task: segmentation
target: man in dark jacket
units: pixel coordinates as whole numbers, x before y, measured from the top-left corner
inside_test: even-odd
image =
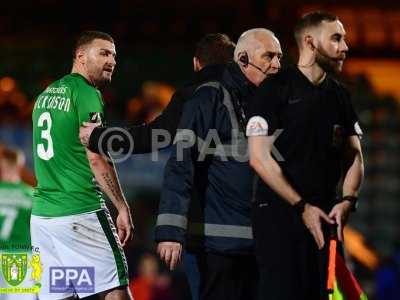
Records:
[[[161,149],[153,149],[161,144],[165,147],[171,144],[175,135],[184,104],[191,96],[197,87],[204,82],[219,76],[223,69],[223,64],[233,60],[233,55],[235,44],[231,41],[227,35],[219,33],[205,35],[198,43],[193,60],[193,68],[195,72],[193,80],[177,91],[173,96],[170,102],[161,115],[151,122],[147,124],[126,128],[99,126],[95,123],[85,123],[80,130],[80,138],[82,143],[87,146],[92,151],[98,153],[118,152],[128,154],[147,153]],[[157,138],[160,129],[164,130],[170,134],[170,143],[158,143]]]
[[[253,177],[253,173],[248,163],[247,150],[247,143],[244,130],[246,122],[247,99],[252,96],[255,89],[267,75],[279,71],[282,53],[279,42],[271,31],[264,29],[253,29],[242,34],[235,49],[234,57],[235,62],[227,65],[220,78],[209,81],[199,86],[189,101],[185,104],[171,156],[166,166],[156,230],[159,256],[173,269],[180,258],[183,244],[187,251],[195,254],[200,274],[200,299],[222,299],[226,300],[243,299],[252,299],[256,289],[257,271],[253,254],[253,239],[250,216]]]

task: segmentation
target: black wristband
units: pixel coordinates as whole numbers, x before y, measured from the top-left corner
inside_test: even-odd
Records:
[[[304,214],[305,206],[307,203],[304,199],[300,199],[300,201],[299,201],[293,205],[293,207],[296,212],[299,216],[302,216],[303,212]]]
[[[357,210],[358,198],[359,197],[355,196],[348,195],[343,197],[342,196],[341,202],[346,201],[346,200],[350,202],[351,204],[351,211],[354,212]]]

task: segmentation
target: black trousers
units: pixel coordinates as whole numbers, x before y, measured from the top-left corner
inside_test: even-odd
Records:
[[[271,203],[260,205],[254,202],[252,215],[253,223],[253,230],[256,248],[256,256],[259,269],[260,282],[258,292],[258,299],[263,300],[324,300],[329,298],[326,292],[327,265],[328,263],[328,241],[325,237],[325,249],[319,250],[311,234],[305,226],[300,218],[288,204],[282,203]],[[330,228],[323,228],[328,233]]]
[[[200,274],[200,300],[254,300],[256,294],[258,279],[256,261],[254,255],[228,255],[212,253],[204,253],[196,254],[197,263]]]

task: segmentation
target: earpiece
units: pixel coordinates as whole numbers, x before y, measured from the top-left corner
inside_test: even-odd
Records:
[[[246,51],[243,52],[239,53],[239,61],[244,65],[242,66],[246,68],[248,65],[252,66],[261,72],[265,75],[266,75],[270,67],[267,68],[267,70],[263,71],[260,67],[254,64],[249,61],[249,57]]]
[[[247,67],[249,64],[249,58],[247,52],[241,52],[239,55],[239,60],[242,64],[243,62],[243,67]]]

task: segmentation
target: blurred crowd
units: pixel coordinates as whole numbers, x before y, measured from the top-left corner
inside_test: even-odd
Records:
[[[18,84],[16,80],[10,77],[4,77],[0,79],[0,124],[16,124],[27,123],[31,119],[31,115],[33,106],[33,100],[28,98],[24,92],[19,89]]]

